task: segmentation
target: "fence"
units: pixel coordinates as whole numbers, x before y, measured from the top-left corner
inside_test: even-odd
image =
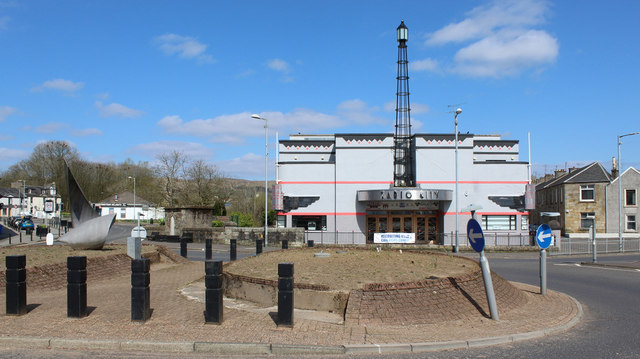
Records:
[[[623,238],[621,246],[618,238],[598,238],[596,241],[596,254],[601,253],[612,253],[635,252],[640,252],[640,238]],[[557,251],[550,251],[550,255],[578,255],[591,254],[593,251],[593,243],[591,239],[583,238],[576,238],[562,237]]]

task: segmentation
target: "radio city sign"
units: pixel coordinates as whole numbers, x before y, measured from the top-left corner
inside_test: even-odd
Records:
[[[393,189],[369,190],[362,190],[357,192],[357,200],[360,201],[452,201],[452,190],[432,189],[406,188],[391,188]]]

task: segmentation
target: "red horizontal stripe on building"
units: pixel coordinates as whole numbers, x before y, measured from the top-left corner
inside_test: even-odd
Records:
[[[478,212],[475,214],[482,215],[529,215],[529,212]],[[471,215],[471,213],[469,212],[460,212],[457,214],[462,215]],[[455,215],[455,212],[444,212],[443,215]]]
[[[280,181],[279,184],[326,184],[330,185],[337,184],[392,184],[392,181]],[[528,181],[458,181],[459,184],[528,184]],[[455,184],[455,181],[418,181],[417,184]]]
[[[366,213],[354,212],[288,212],[286,213],[282,213],[281,215],[303,216],[320,216],[324,215],[331,216],[335,215],[340,216],[362,216],[366,215]]]

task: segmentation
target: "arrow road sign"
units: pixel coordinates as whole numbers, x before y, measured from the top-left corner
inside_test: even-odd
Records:
[[[472,247],[475,251],[479,253],[483,251],[485,245],[485,241],[482,229],[479,223],[474,219],[470,219],[467,224],[467,235],[470,243]]]
[[[536,232],[536,241],[538,245],[541,249],[545,249],[549,247],[551,245],[552,239],[552,232],[550,227],[546,224],[541,224],[543,225],[539,226]]]

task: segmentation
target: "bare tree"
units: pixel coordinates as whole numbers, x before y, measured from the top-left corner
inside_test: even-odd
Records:
[[[183,178],[185,164],[189,161],[186,155],[179,151],[175,150],[168,153],[164,153],[156,157],[160,163],[155,168],[156,175],[163,181],[163,193],[165,202],[171,207],[174,206],[177,194],[179,181]]]

